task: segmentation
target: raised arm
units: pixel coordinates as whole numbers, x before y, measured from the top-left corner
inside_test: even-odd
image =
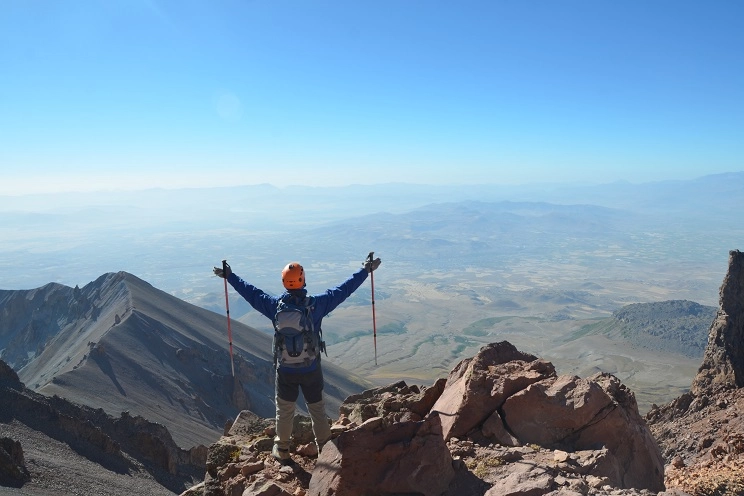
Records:
[[[278,298],[269,294],[249,283],[245,281],[234,273],[230,273],[227,279],[228,283],[256,310],[271,320],[273,320],[276,312]]]

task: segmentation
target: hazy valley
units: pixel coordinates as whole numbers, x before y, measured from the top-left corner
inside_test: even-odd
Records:
[[[403,378],[427,385],[487,342],[508,340],[521,349],[552,361],[561,373],[613,372],[637,393],[642,410],[677,396],[688,386],[701,360],[675,352],[644,348],[617,335],[584,331],[629,303],[688,300],[715,307],[729,250],[739,248],[744,232],[737,216],[744,205],[744,174],[738,173],[681,182],[564,187],[546,185],[520,188],[487,187],[456,188],[391,185],[339,188],[273,188],[268,186],[33,197],[1,197],[0,289],[30,289],[52,282],[81,287],[105,273],[124,270],[181,299],[224,315],[224,293],[221,281],[213,276],[210,268],[227,258],[236,273],[269,292],[280,292],[279,269],[290,260],[300,260],[307,268],[310,292],[319,292],[344,280],[372,249],[384,260],[375,276],[377,364],[373,344],[369,283],[324,321],[330,362],[380,384]],[[230,292],[231,316],[257,329],[267,331],[270,324]]]

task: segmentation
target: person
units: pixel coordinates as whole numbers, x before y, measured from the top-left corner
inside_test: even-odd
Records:
[[[319,351],[325,348],[321,341],[320,349],[312,362],[301,368],[285,366],[275,357],[276,372],[275,381],[276,433],[272,454],[279,462],[286,463],[291,460],[289,452],[290,438],[292,434],[294,413],[300,389],[302,391],[311,420],[315,440],[319,453],[325,443],[330,440],[331,432],[325,410],[323,391],[324,382]],[[273,296],[247,282],[233,272],[228,264],[224,263],[223,268],[214,267],[214,274],[223,278],[256,310],[271,320],[276,325],[277,311],[283,300],[306,301],[307,295],[305,272],[303,266],[296,262],[291,262],[282,269],[282,282],[286,291],[281,296]],[[381,263],[380,258],[374,259],[371,252],[360,269],[340,285],[309,297],[312,304],[310,308],[311,318],[314,331],[320,333],[323,318],[336,308],[361,286],[371,272],[377,269]]]

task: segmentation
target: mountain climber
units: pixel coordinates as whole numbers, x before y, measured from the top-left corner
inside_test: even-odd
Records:
[[[331,436],[322,392],[324,383],[319,352],[324,351],[321,327],[322,319],[349,297],[381,263],[380,258],[373,258],[371,252],[360,269],[339,286],[311,296],[307,294],[304,268],[297,262],[288,263],[282,271],[282,282],[286,290],[281,296],[273,296],[245,281],[233,272],[228,264],[223,263],[223,268],[214,267],[214,274],[223,278],[256,310],[271,320],[275,327],[274,348],[274,360],[276,368],[275,387],[276,417],[276,435],[271,455],[281,462],[288,462],[291,458],[289,454],[289,443],[292,432],[296,402],[301,388],[310,415],[318,453]],[[308,313],[308,325],[316,340],[298,338],[301,346],[292,348],[293,338],[286,338],[279,332],[291,325],[279,323],[282,318],[283,309],[290,306]]]

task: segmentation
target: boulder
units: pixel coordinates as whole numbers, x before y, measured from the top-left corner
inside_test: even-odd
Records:
[[[555,370],[552,364],[529,354],[520,352],[510,343],[506,341],[487,345],[481,348],[477,355],[472,358],[461,361],[449,374],[443,392],[430,411],[441,416],[444,439],[464,436],[473,429],[480,426],[512,395],[539,381],[555,376]]]
[[[536,444],[543,447],[558,448],[569,452],[604,448],[608,450],[615,462],[604,465],[601,472],[593,475],[606,477],[614,487],[644,489],[659,491],[664,490],[664,462],[657,444],[639,412],[633,394],[614,377],[608,374],[599,374],[587,380],[572,376],[552,378],[531,385],[507,399],[503,406],[503,418],[507,429],[523,444]]]
[[[575,449],[573,438],[578,431],[594,422],[612,408],[612,400],[596,382],[572,376],[560,376],[531,385],[508,398],[503,407],[503,417],[506,427],[523,443],[551,447]]]
[[[228,428],[227,436],[258,436],[260,435],[273,436],[274,427],[274,423],[273,419],[265,419],[248,410],[242,410]]]
[[[442,435],[442,425],[438,415],[431,415],[422,421],[391,422],[382,417],[372,418],[356,428],[344,432],[324,447],[318,459],[310,481],[308,495],[315,496],[334,494],[349,496],[364,496],[372,494],[420,494],[426,496],[438,496],[446,491],[454,475],[451,455]]]
[[[4,436],[0,440],[0,486],[21,487],[25,481],[30,480],[30,475],[25,465],[24,455],[21,443],[19,441]]]
[[[515,466],[511,473],[497,481],[485,494],[485,496],[517,496],[544,495],[556,487],[556,483],[551,470],[528,463],[514,463]]]

